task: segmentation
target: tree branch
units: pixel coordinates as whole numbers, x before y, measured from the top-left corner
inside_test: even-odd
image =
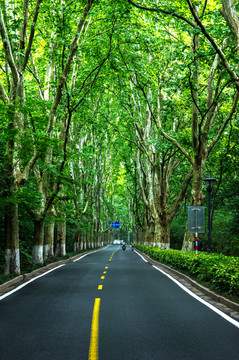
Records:
[[[28,17],[28,10],[29,0],[24,0],[23,3],[23,19],[21,28],[20,33],[20,50],[23,50],[25,47],[25,42],[26,32]]]
[[[230,30],[235,40],[236,41],[238,54],[239,54],[239,16],[235,7],[233,0],[221,0],[222,4],[222,15],[223,15]]]
[[[86,18],[89,12],[94,1],[95,0],[88,0],[83,11],[83,13],[77,27],[76,34],[73,39],[71,43],[69,54],[64,68],[60,77],[56,92],[55,98],[50,112],[49,118],[49,122],[46,130],[49,134],[52,130],[55,116],[57,108],[60,102],[62,95],[62,91],[65,84],[69,75],[71,64],[75,54],[78,48],[78,43],[80,35],[85,23]]]
[[[1,82],[0,83],[0,97],[5,104],[9,103],[9,99],[7,93],[6,93],[4,88]]]
[[[239,95],[238,91],[237,91],[234,97],[233,105],[232,106],[231,110],[223,123],[217,134],[214,139],[207,148],[208,152],[208,154],[210,153],[212,149],[218,141],[223,133],[227,125],[231,119],[236,110],[238,101],[239,99]]]
[[[143,201],[146,207],[149,209],[149,203],[146,196],[145,191],[145,187],[142,182],[142,173],[144,173],[144,171],[142,167],[140,156],[140,152],[138,150],[137,155],[137,161],[136,165],[137,167],[138,177],[139,185],[141,190],[142,196]]]
[[[238,91],[239,91],[239,79],[237,75],[230,67],[230,65],[225,56],[223,52],[217,44],[213,38],[206,30],[204,26],[198,17],[196,13],[192,3],[191,0],[186,0],[189,6],[191,12],[197,24],[200,28],[205,37],[207,38],[214,48],[220,57],[224,66],[231,77],[235,83],[236,86]]]
[[[174,144],[180,151],[189,161],[192,165],[193,163],[193,159],[189,154],[177,141],[177,140],[167,134],[162,130],[160,131],[163,136],[168,140]]]
[[[177,18],[182,20],[188,23],[191,27],[195,28],[196,27],[194,23],[188,19],[183,16],[176,13],[172,11],[167,11],[162,9],[156,8],[150,8],[140,5],[136,3],[131,0],[128,0],[128,2],[137,8],[140,9],[152,12],[162,13],[166,15],[170,15]]]
[[[24,71],[27,65],[31,51],[32,46],[34,37],[37,20],[40,8],[41,2],[44,0],[38,0],[34,11],[33,21],[32,21],[30,34],[28,44],[23,62],[21,66],[21,72],[25,72]]]
[[[193,175],[193,170],[191,167],[191,169],[187,175],[187,176],[179,193],[176,200],[175,200],[171,210],[170,213],[169,218],[169,222],[171,223],[175,215],[179,209],[180,206],[183,199],[184,198],[188,187]]]
[[[14,91],[13,98],[14,98],[17,91],[19,76],[19,74],[14,60],[11,46],[7,31],[4,20],[2,11],[1,4],[0,5],[0,31],[3,43],[4,50],[8,64],[9,64],[12,74],[14,86]]]

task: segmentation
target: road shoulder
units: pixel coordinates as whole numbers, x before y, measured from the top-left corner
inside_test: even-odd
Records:
[[[39,268],[29,273],[22,275],[20,275],[8,281],[1,285],[0,286],[0,296],[1,296],[11,291],[21,285],[50,271],[61,266],[79,259],[93,252],[102,250],[108,246],[97,249],[94,249],[80,253],[70,258],[58,261],[55,262]]]
[[[146,260],[151,264],[157,267],[173,277],[187,288],[192,291],[197,295],[229,316],[238,321],[239,321],[239,304],[236,303],[214,292],[198,283],[187,275],[183,274],[176,270],[171,268],[166,265],[154,260],[147,255],[137,249],[137,252]]]

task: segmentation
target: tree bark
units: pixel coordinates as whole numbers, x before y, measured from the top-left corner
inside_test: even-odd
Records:
[[[237,52],[239,56],[239,16],[235,7],[233,0],[221,0],[222,2],[222,13],[233,36],[237,46]]]
[[[53,258],[54,256],[54,237],[55,221],[53,220],[50,222],[45,223],[44,232],[44,260]]]
[[[44,258],[43,260],[43,255],[44,235],[44,218],[34,219],[34,242],[32,254],[32,258],[34,262],[39,264],[43,264]]]
[[[66,255],[66,221],[60,221],[59,223],[58,221],[57,238],[55,254],[57,256],[62,257]]]
[[[198,163],[194,162],[193,167],[193,178],[192,182],[191,199],[191,206],[201,206],[204,199],[204,195],[202,191],[203,175],[206,159],[205,157],[200,163]],[[193,233],[189,233],[187,230],[187,224],[186,227],[182,246],[182,250],[185,251],[193,251],[194,249],[195,236]]]
[[[4,274],[20,274],[20,263],[19,242],[19,238],[18,215],[18,204],[9,202],[6,204],[5,211],[5,263]]]
[[[81,250],[81,238],[80,234],[78,230],[77,229],[74,235],[73,251],[76,252],[80,252]]]

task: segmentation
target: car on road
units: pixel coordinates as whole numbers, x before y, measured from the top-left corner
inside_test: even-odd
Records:
[[[113,245],[123,245],[123,240],[114,239],[116,240],[113,241]]]

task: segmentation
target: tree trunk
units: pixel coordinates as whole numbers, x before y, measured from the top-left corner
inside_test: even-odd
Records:
[[[45,224],[44,233],[44,260],[47,259],[53,258],[54,256],[54,235],[55,221],[48,223]]]
[[[80,236],[78,229],[75,233],[74,238],[73,251],[75,252],[79,252],[81,251]]]
[[[18,216],[18,205],[10,202],[5,206],[5,263],[4,274],[20,274],[20,264],[19,243],[19,239]]]
[[[42,219],[35,219],[34,222],[34,242],[32,254],[32,258],[34,262],[39,264],[43,264],[43,253],[44,233],[44,220]]]
[[[161,217],[160,222],[160,242],[158,245],[159,248],[163,250],[166,249],[168,250],[170,247],[170,223],[166,215],[163,219]]]
[[[154,221],[154,233],[153,246],[155,246],[161,248],[161,233],[159,218],[156,218]]]
[[[191,194],[191,206],[201,206],[204,196],[202,190],[203,174],[206,157],[204,160],[197,164],[194,163],[193,170],[193,178]],[[195,240],[195,236],[193,233],[189,233],[187,230],[187,225],[186,227],[182,248],[183,251],[193,251],[194,249]]]
[[[239,56],[239,16],[234,4],[233,0],[222,0],[222,13],[226,21],[228,26],[230,29],[233,36],[235,40],[237,45],[237,51]]]
[[[148,246],[155,246],[155,222],[153,221],[149,221],[148,224],[147,228],[145,230],[145,241]]]
[[[66,254],[66,222],[61,221],[61,222],[58,223],[57,238],[56,248],[55,255],[61,257],[65,256]]]
[[[191,88],[193,100],[192,103],[192,123],[191,132],[192,146],[194,154],[194,157],[192,165],[193,169],[193,178],[191,194],[191,206],[200,206],[202,202],[202,186],[203,172],[205,163],[207,156],[205,149],[207,140],[206,135],[198,136],[199,128],[199,110],[197,105],[199,96],[198,94],[199,74],[199,60],[197,54],[199,47],[199,38],[198,34],[194,34],[192,44],[193,42],[194,67],[192,73],[192,83]],[[191,251],[194,249],[194,245],[195,235],[187,232],[187,225],[182,246],[182,251]]]

